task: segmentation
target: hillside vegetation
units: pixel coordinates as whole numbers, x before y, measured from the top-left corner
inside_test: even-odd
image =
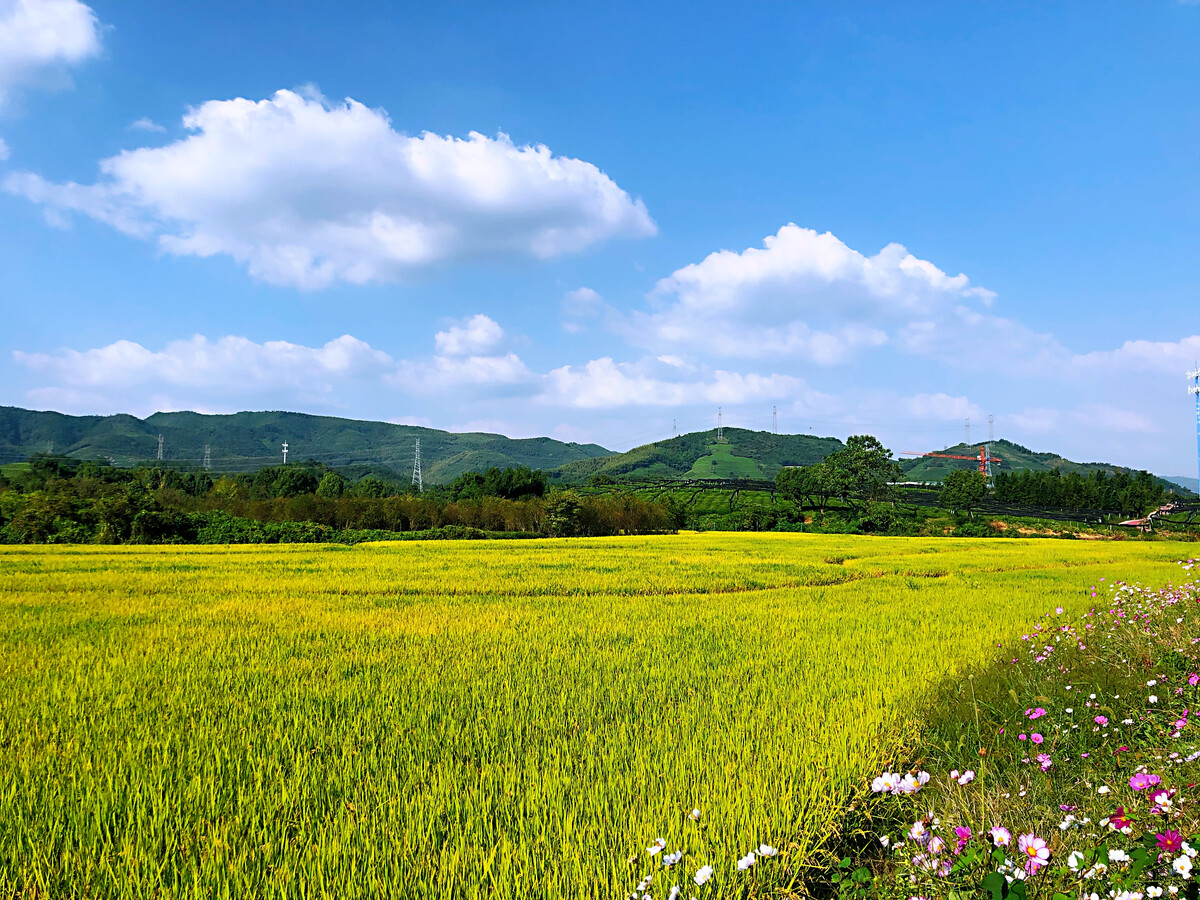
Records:
[[[690,433],[598,459],[579,460],[559,467],[551,476],[564,483],[581,483],[597,476],[607,476],[620,481],[638,481],[687,478],[708,479],[772,479],[784,466],[803,466],[815,464],[843,446],[841,440],[807,435],[788,435],[726,427],[724,431],[724,443],[718,443],[714,431]]]
[[[1058,469],[1064,474],[1074,473],[1088,475],[1097,472],[1133,474],[1135,470],[1103,462],[1074,462],[1052,452],[1038,452],[1006,440],[998,440],[988,443],[992,456],[1000,458],[1001,462],[993,466],[993,473],[1019,471],[1048,472]],[[977,470],[980,444],[960,443],[944,450],[935,451],[940,453],[973,457],[972,460],[946,459],[934,457],[903,457],[900,463],[907,479],[913,481],[941,482],[949,472],[961,470]]]
[[[281,461],[281,444],[288,441],[290,461],[315,460],[330,466],[357,468],[360,473],[393,471],[411,473],[415,440],[420,438],[424,477],[427,483],[448,482],[464,472],[523,466],[549,470],[569,462],[608,455],[612,452],[596,444],[567,443],[548,438],[512,439],[501,435],[480,433],[451,433],[430,428],[285,412],[243,412],[227,415],[209,415],[190,412],[156,413],[142,420],[130,415],[75,416],[0,406],[0,462],[15,462],[49,450],[80,459],[110,459],[117,465],[129,465],[156,458],[158,434],[164,437],[164,462],[200,466],[206,445],[210,447],[215,472],[252,471]]]

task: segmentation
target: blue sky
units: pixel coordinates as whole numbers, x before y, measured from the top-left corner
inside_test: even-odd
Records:
[[[277,408],[602,443],[616,450],[716,423],[765,428],[825,434],[876,433],[894,450],[935,449],[987,430],[1031,447],[1187,475],[1195,471],[1194,419],[1182,376],[1200,354],[1200,54],[1200,6],[1171,0],[1130,3],[706,4],[123,4],[69,0],[0,0],[0,374],[0,403],[81,413]]]

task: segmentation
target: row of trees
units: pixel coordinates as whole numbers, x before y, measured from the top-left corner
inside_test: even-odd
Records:
[[[1064,473],[1056,469],[1048,472],[1019,471],[997,473],[994,479],[993,498],[999,501],[1026,505],[1075,509],[1115,510],[1128,515],[1138,515],[1169,500],[1161,482],[1148,472],[1140,471],[1133,474],[1123,471],[1112,473],[1099,469],[1085,476],[1075,472]]]
[[[210,479],[206,473],[184,473],[156,466],[129,470],[59,458],[41,457],[16,479],[0,481],[0,543],[74,542],[119,543],[130,542],[193,541],[204,535],[259,533],[226,520],[276,526],[307,524],[317,530],[269,529],[263,534],[314,535],[354,540],[354,533],[446,530],[581,535],[664,532],[677,528],[678,516],[665,505],[625,496],[582,496],[564,490],[545,497],[545,476],[525,468],[497,470],[463,476],[450,486],[420,495],[402,493],[378,480],[364,491],[363,480],[353,484],[334,471],[321,472],[305,465],[269,467],[251,475]]]
[[[969,513],[989,499],[1016,506],[1079,510],[1108,510],[1136,516],[1170,499],[1161,482],[1148,472],[1096,471],[1086,475],[1058,470],[1039,472],[1027,470],[997,473],[991,491],[978,471],[964,469],[950,473],[944,480],[938,497],[942,507]],[[902,469],[874,436],[850,436],[844,449],[834,452],[816,465],[782,470],[776,478],[777,491],[800,507],[823,510],[835,499],[858,515],[871,505],[894,499],[892,483],[902,478]]]

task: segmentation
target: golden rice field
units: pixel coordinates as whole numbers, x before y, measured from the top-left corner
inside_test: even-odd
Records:
[[[942,679],[980,660],[1056,604],[1080,611],[1099,577],[1162,583],[1176,574],[1180,547],[1162,543],[932,540],[793,535],[710,534],[614,539],[247,547],[0,547],[0,898],[621,897],[648,871],[655,871],[655,897],[678,881],[699,897],[752,896],[797,883],[840,808],[912,725],[906,706]],[[782,850],[747,876],[734,871],[734,860],[763,841]],[[658,836],[687,855],[667,873],[644,850]],[[691,875],[704,863],[715,867],[711,881],[697,889]]]

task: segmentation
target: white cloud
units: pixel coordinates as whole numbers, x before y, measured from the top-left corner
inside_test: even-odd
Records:
[[[740,403],[788,397],[811,391],[801,379],[784,375],[743,374],[719,370],[686,381],[659,377],[640,364],[614,362],[610,357],[593,360],[582,366],[564,366],[548,372],[546,389],[540,399],[551,404],[585,408],[603,408],[641,406],[692,406],[698,404]]]
[[[995,294],[971,284],[966,275],[948,275],[931,262],[916,257],[894,242],[873,256],[864,256],[832,235],[788,224],[764,239],[762,248],[751,248],[739,253],[723,249],[660,280],[650,296],[652,311],[634,316],[626,334],[639,345],[654,347],[689,347],[728,357],[797,356],[824,366],[846,361],[861,349],[885,345],[908,323],[946,318],[964,303],[990,304]]]
[[[482,314],[477,314],[467,320],[435,335],[435,344],[439,354],[451,356],[474,354],[490,349],[500,343],[504,336],[503,329],[491,318]]]
[[[283,388],[294,391],[327,393],[335,380],[367,376],[388,371],[395,366],[390,356],[347,334],[314,348],[283,341],[255,342],[243,337],[228,336],[212,341],[199,334],[189,339],[170,342],[160,351],[153,351],[134,341],[120,340],[106,346],[84,351],[65,349],[56,354],[14,352],[15,363],[52,377],[68,389],[106,390],[165,386],[198,388],[223,394],[252,395],[257,392]]]
[[[1081,374],[1092,375],[1104,372],[1141,373],[1182,377],[1184,371],[1193,369],[1200,358],[1200,335],[1192,335],[1175,342],[1161,342],[1142,340],[1127,341],[1114,350],[1098,351],[1075,355],[1070,361],[1071,369]]]
[[[501,355],[437,356],[430,362],[419,361],[403,363],[395,383],[409,390],[420,389],[443,390],[464,387],[478,387],[493,390],[528,384],[535,381],[537,377],[516,354],[510,353]]]
[[[99,54],[101,48],[100,25],[93,11],[78,0],[0,0],[0,109],[9,103],[15,90],[20,87],[40,84],[51,87],[63,82],[70,83],[61,70],[66,66],[79,63]]]
[[[141,117],[133,122],[128,126],[130,130],[150,132],[153,133],[164,133],[168,130],[164,126],[146,117]]]
[[[8,160],[10,153],[8,145],[3,139],[0,139],[0,161]]]
[[[514,254],[546,258],[580,250],[607,238],[647,236],[657,229],[646,210],[592,163],[555,155],[545,146],[516,146],[504,133],[492,138],[472,132],[466,140],[426,133],[416,138],[394,131],[386,114],[350,99],[333,106],[318,96],[281,90],[268,100],[208,101],[189,111],[182,122],[192,135],[161,147],[125,151],[100,163],[101,178],[93,185],[55,184],[29,172],[13,173],[3,182],[7,190],[44,205],[54,217],[76,210],[131,235],[155,239],[166,253],[198,256],[229,255],[259,280],[314,290],[340,281],[356,284],[393,281],[416,269],[443,262]]]

